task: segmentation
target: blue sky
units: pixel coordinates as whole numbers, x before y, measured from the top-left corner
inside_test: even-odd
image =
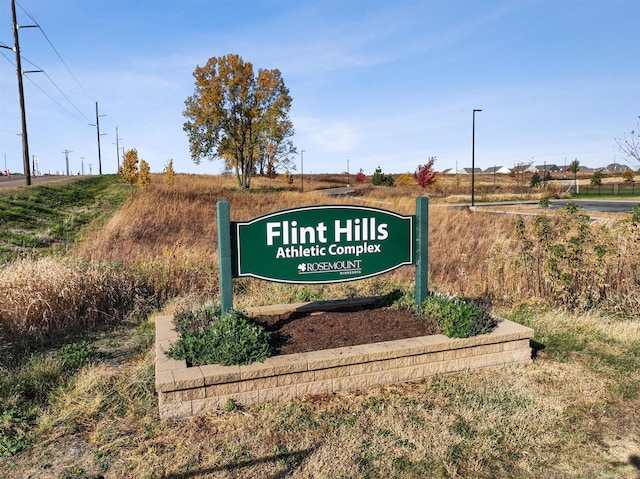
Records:
[[[296,133],[293,139],[298,151],[304,150],[304,173],[342,172],[363,170],[370,175],[377,166],[390,173],[412,172],[431,156],[437,156],[436,169],[471,167],[472,110],[477,109],[475,128],[475,161],[477,168],[529,162],[564,165],[577,158],[584,165],[595,167],[625,160],[614,141],[638,126],[640,111],[640,63],[638,59],[637,21],[640,15],[639,0],[550,0],[493,1],[477,0],[321,0],[232,0],[17,0],[18,25],[32,25],[34,18],[41,27],[19,29],[24,70],[41,69],[47,73],[25,73],[25,91],[30,153],[38,157],[41,172],[65,171],[64,150],[68,150],[72,172],[79,172],[83,161],[86,173],[98,171],[94,102],[99,101],[103,173],[116,172],[116,126],[122,148],[136,148],[154,172],[161,172],[170,158],[178,172],[219,174],[222,163],[204,160],[197,166],[189,157],[188,140],[182,129],[184,101],[194,90],[192,74],[196,65],[204,65],[210,57],[236,53],[258,68],[279,68],[294,100],[290,114]],[[0,65],[0,170],[5,157],[11,171],[22,171],[19,104],[13,51],[1,48]],[[0,43],[13,46],[10,0],[0,0]]]

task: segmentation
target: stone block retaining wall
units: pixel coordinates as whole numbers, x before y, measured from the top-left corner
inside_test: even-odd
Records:
[[[161,418],[187,418],[210,409],[224,409],[229,400],[248,406],[326,392],[346,391],[420,380],[438,373],[450,373],[496,366],[532,362],[530,340],[534,334],[534,330],[503,319],[491,334],[462,339],[452,339],[442,335],[436,335],[288,355],[273,356],[260,363],[243,366],[226,366],[214,365],[187,367],[186,362],[170,359],[164,353],[178,337],[171,315],[156,318],[156,387],[159,398],[159,410]]]

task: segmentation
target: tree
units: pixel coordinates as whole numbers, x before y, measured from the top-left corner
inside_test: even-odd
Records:
[[[573,173],[574,175],[574,180],[576,195],[579,191],[577,180],[577,172],[579,171],[580,167],[580,162],[576,159],[575,159],[570,163],[569,170],[569,171]]]
[[[389,175],[383,173],[379,165],[374,172],[371,179],[372,184],[375,185],[394,186],[394,180],[393,176]]]
[[[143,189],[147,187],[151,183],[150,168],[149,164],[144,160],[140,160],[140,165],[139,169],[137,182],[139,187]]]
[[[195,93],[185,101],[186,110],[182,113],[187,119],[182,128],[188,135],[192,160],[198,164],[202,158],[223,160],[226,167],[233,168],[240,187],[249,188],[256,161],[261,155],[274,159],[279,155],[286,158],[296,152],[288,141],[294,131],[288,116],[292,100],[282,78],[279,70],[259,70],[256,77],[251,63],[245,62],[239,55],[231,54],[220,57],[211,57],[204,67],[197,66],[193,74],[195,79]]]
[[[138,154],[136,149],[131,149],[126,151],[124,156],[124,160],[119,169],[119,173],[123,178],[126,183],[130,184],[132,193],[133,189],[133,185],[137,182],[138,176]]]
[[[423,165],[419,165],[416,171],[416,179],[419,185],[424,189],[436,182],[437,173],[434,171],[433,166],[437,158],[433,156]]]
[[[631,168],[627,168],[622,174],[623,181],[626,182],[630,183],[634,182],[635,174],[635,173]]]
[[[538,186],[542,183],[542,179],[539,173],[536,170],[536,173],[535,171],[530,179],[529,183],[532,188],[534,188]]]
[[[292,185],[294,180],[293,176],[289,173],[289,170],[286,170],[284,174],[284,178],[283,178],[285,183],[290,186],[291,185]]]
[[[362,168],[361,168],[357,174],[356,173],[355,179],[357,183],[365,183],[367,180],[367,178]]]
[[[171,159],[166,166],[164,172],[165,172],[164,181],[167,186],[171,188],[174,184],[175,180],[175,172],[173,166],[173,159]]]
[[[628,133],[629,134],[625,133],[623,139],[616,139],[620,151],[632,159],[640,168],[640,130],[632,130]],[[638,118],[640,119],[640,115]]]
[[[602,173],[600,170],[596,170],[593,174],[590,181],[590,185],[597,186],[602,184]]]
[[[297,151],[291,139],[294,133],[293,123],[289,120],[276,123],[273,127],[266,130],[260,139],[256,161],[256,173],[262,176],[275,177],[279,169],[282,170],[295,169],[295,165],[293,159],[297,153]]]

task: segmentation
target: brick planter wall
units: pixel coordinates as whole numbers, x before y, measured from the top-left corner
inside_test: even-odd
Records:
[[[531,362],[530,340],[534,334],[534,330],[503,319],[491,334],[464,339],[451,339],[441,335],[436,335],[288,355],[275,356],[248,366],[227,366],[211,365],[187,368],[186,362],[170,359],[164,353],[178,337],[170,315],[156,318],[156,387],[159,398],[159,411],[161,418],[187,418],[209,409],[224,409],[229,399],[245,406],[314,394],[360,389],[423,379],[438,373],[450,373],[496,366]]]

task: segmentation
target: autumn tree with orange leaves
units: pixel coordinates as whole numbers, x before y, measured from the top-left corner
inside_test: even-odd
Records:
[[[255,172],[257,160],[266,156],[273,160],[293,157],[296,149],[288,142],[293,133],[292,124],[288,116],[292,100],[282,78],[280,71],[276,69],[268,70],[260,69],[255,75],[252,63],[243,60],[239,55],[230,54],[225,56],[210,58],[204,67],[197,66],[193,74],[195,79],[195,93],[185,101],[186,108],[183,114],[187,120],[182,127],[188,136],[192,160],[197,164],[204,158],[211,160],[220,159],[225,162],[225,166],[234,170],[240,188],[249,188],[252,176]]]

